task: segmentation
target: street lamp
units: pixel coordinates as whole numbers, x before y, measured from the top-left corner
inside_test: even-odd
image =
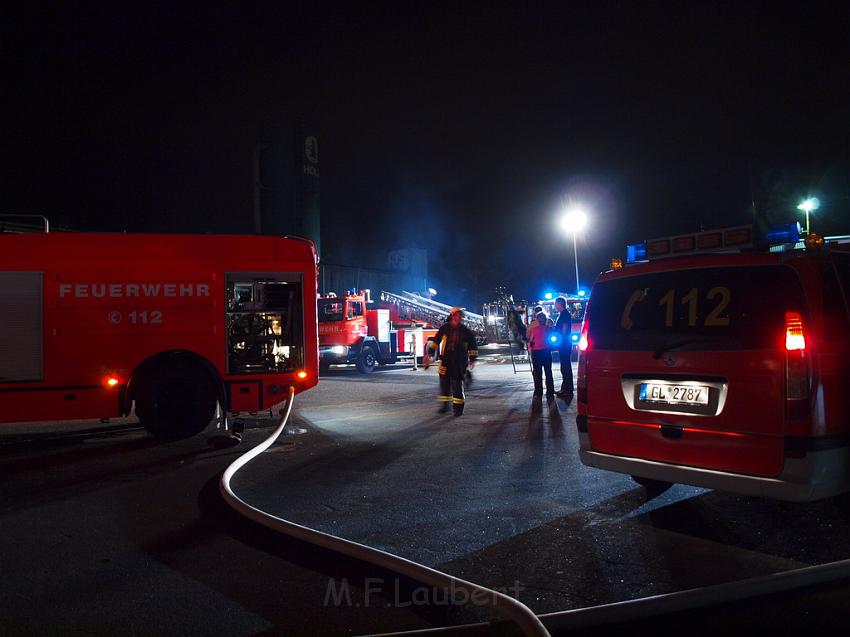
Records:
[[[798,210],[803,210],[806,214],[806,235],[808,235],[810,231],[809,217],[809,213],[813,211],[818,209],[820,203],[818,198],[814,197],[810,197],[801,202],[797,207]]]
[[[568,233],[572,234],[574,249],[574,254],[576,281],[576,291],[580,290],[579,274],[577,256],[577,235],[587,224],[587,216],[583,210],[578,206],[574,206],[567,210],[561,220],[561,227]]]

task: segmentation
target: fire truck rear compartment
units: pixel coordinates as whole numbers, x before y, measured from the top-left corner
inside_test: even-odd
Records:
[[[303,310],[301,306],[301,285],[300,275],[290,275],[251,273],[228,273],[226,291],[227,371],[231,374],[257,374],[294,372],[303,366],[303,350],[298,344],[302,342],[303,324]]]

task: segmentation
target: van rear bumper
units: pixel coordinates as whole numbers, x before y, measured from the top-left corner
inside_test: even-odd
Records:
[[[659,462],[598,452],[591,449],[589,433],[579,432],[580,450],[580,460],[587,466],[666,482],[679,483],[748,495],[791,501],[804,502],[822,499],[850,490],[850,447],[844,446],[820,450],[812,450],[799,457],[786,457],[780,475],[768,478]]]

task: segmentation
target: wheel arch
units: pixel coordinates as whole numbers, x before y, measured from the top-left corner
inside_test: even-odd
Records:
[[[168,350],[159,352],[149,357],[140,363],[132,373],[128,381],[123,395],[121,407],[124,414],[129,414],[134,399],[142,378],[148,373],[165,362],[189,362],[204,370],[213,382],[218,401],[224,411],[228,406],[226,386],[223,379],[214,365],[205,357],[189,350]]]

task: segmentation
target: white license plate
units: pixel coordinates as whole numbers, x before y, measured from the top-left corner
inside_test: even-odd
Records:
[[[650,383],[645,383],[640,385],[639,400],[643,402],[649,402],[682,405],[707,405],[709,400],[709,388],[706,386],[690,384]]]

